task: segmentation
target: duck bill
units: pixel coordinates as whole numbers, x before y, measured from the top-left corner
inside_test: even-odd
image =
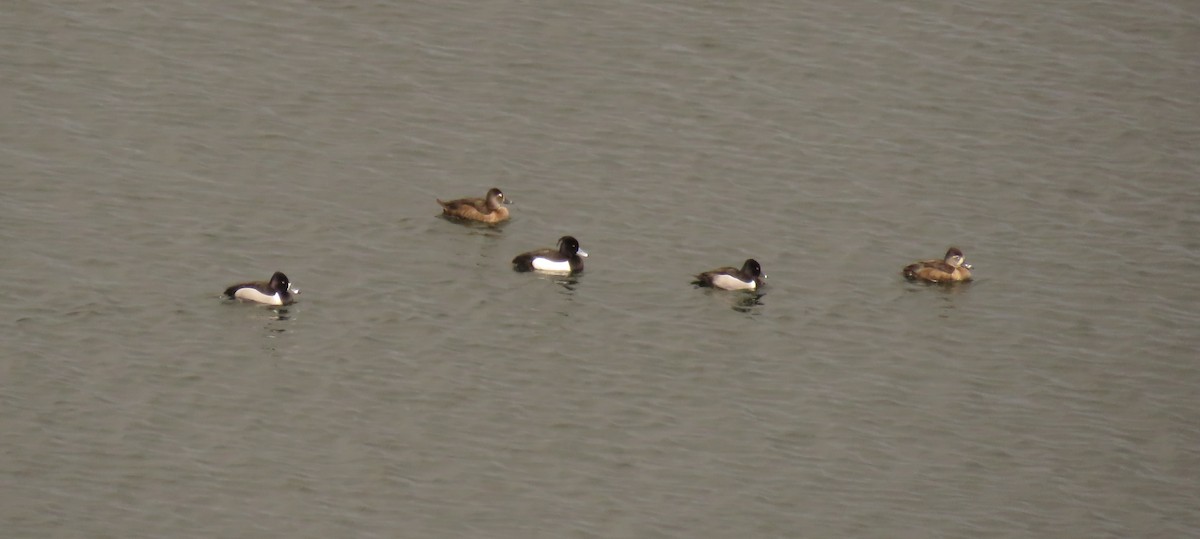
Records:
[[[586,251],[582,249],[578,249],[577,251],[577,255],[583,258],[585,258],[589,256],[587,252]]]
[[[962,262],[962,267],[963,267],[969,270],[973,269],[973,265],[969,263],[964,262],[963,264]]]
[[[291,294],[295,294],[297,295],[301,294],[299,289],[289,285],[288,289]]]

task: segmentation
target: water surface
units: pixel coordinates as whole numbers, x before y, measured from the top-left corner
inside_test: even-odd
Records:
[[[1040,2],[623,2],[572,6],[551,2],[266,3],[114,1],[13,4],[1,18],[0,165],[1,324],[5,345],[0,368],[0,525],[13,537],[1182,537],[1200,534],[1200,370],[1196,363],[1200,322],[1200,139],[1198,107],[1200,12],[1192,3]],[[567,234],[589,251],[586,272],[571,281],[511,272],[509,259]],[[469,228],[437,218],[436,197],[480,196],[494,185],[516,200],[510,224]],[[966,286],[932,287],[903,282],[898,270],[912,260],[940,256],[950,244],[964,249],[979,278]],[[692,274],[750,258],[760,260],[771,284],[758,300],[690,287]],[[220,301],[224,286],[284,270],[304,293],[293,307],[273,309]]]

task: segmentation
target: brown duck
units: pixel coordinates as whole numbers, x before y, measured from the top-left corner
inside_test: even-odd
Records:
[[[966,262],[963,252],[955,247],[950,247],[943,260],[927,260],[914,263],[907,266],[903,269],[903,274],[907,279],[938,283],[970,281],[972,277],[971,273],[972,265]]]
[[[464,198],[447,201],[436,199],[443,209],[443,215],[454,218],[487,223],[498,223],[509,219],[509,210],[503,205],[513,203],[497,188],[491,188],[483,198]]]

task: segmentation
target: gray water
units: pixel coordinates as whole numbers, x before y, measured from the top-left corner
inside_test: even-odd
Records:
[[[0,329],[0,526],[4,537],[212,538],[217,537],[725,538],[732,537],[1180,537],[1200,535],[1200,19],[1196,2],[764,1],[720,2],[284,2],[81,0],[7,3],[0,10]],[[572,233],[593,256],[575,280],[511,272],[510,258]],[[497,228],[463,226],[438,218],[437,198],[478,196],[494,185],[514,199],[512,222]],[[749,258],[760,260],[771,284],[759,299],[692,288],[691,274]],[[898,270],[912,260],[939,257],[950,244],[964,249],[978,279],[962,287],[906,284]],[[220,300],[225,286],[284,270],[303,292],[295,305],[281,310]]]

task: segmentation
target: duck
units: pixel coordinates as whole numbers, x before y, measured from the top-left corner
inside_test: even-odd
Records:
[[[269,281],[248,282],[232,285],[225,290],[224,295],[232,299],[237,299],[275,306],[291,304],[295,301],[293,295],[298,295],[300,291],[292,287],[289,279],[284,273],[277,271],[271,277]]]
[[[936,283],[963,282],[972,280],[971,270],[973,266],[965,261],[964,253],[956,247],[950,247],[942,260],[930,260],[918,261],[903,268],[902,273],[909,280]]]
[[[442,207],[444,216],[471,221],[487,223],[498,223],[510,219],[509,210],[503,205],[512,203],[511,199],[507,198],[499,188],[492,187],[483,198],[462,198],[448,201],[436,200]]]
[[[695,276],[694,284],[703,287],[710,287],[728,290],[756,290],[765,284],[765,275],[763,275],[761,266],[757,260],[751,258],[746,260],[740,269],[732,267],[723,267],[701,273]]]
[[[584,267],[582,259],[588,256],[587,252],[580,248],[578,240],[572,236],[563,236],[558,241],[556,249],[543,249],[527,252],[517,256],[511,261],[515,270],[520,272],[537,271],[556,273],[577,273],[583,271]]]

